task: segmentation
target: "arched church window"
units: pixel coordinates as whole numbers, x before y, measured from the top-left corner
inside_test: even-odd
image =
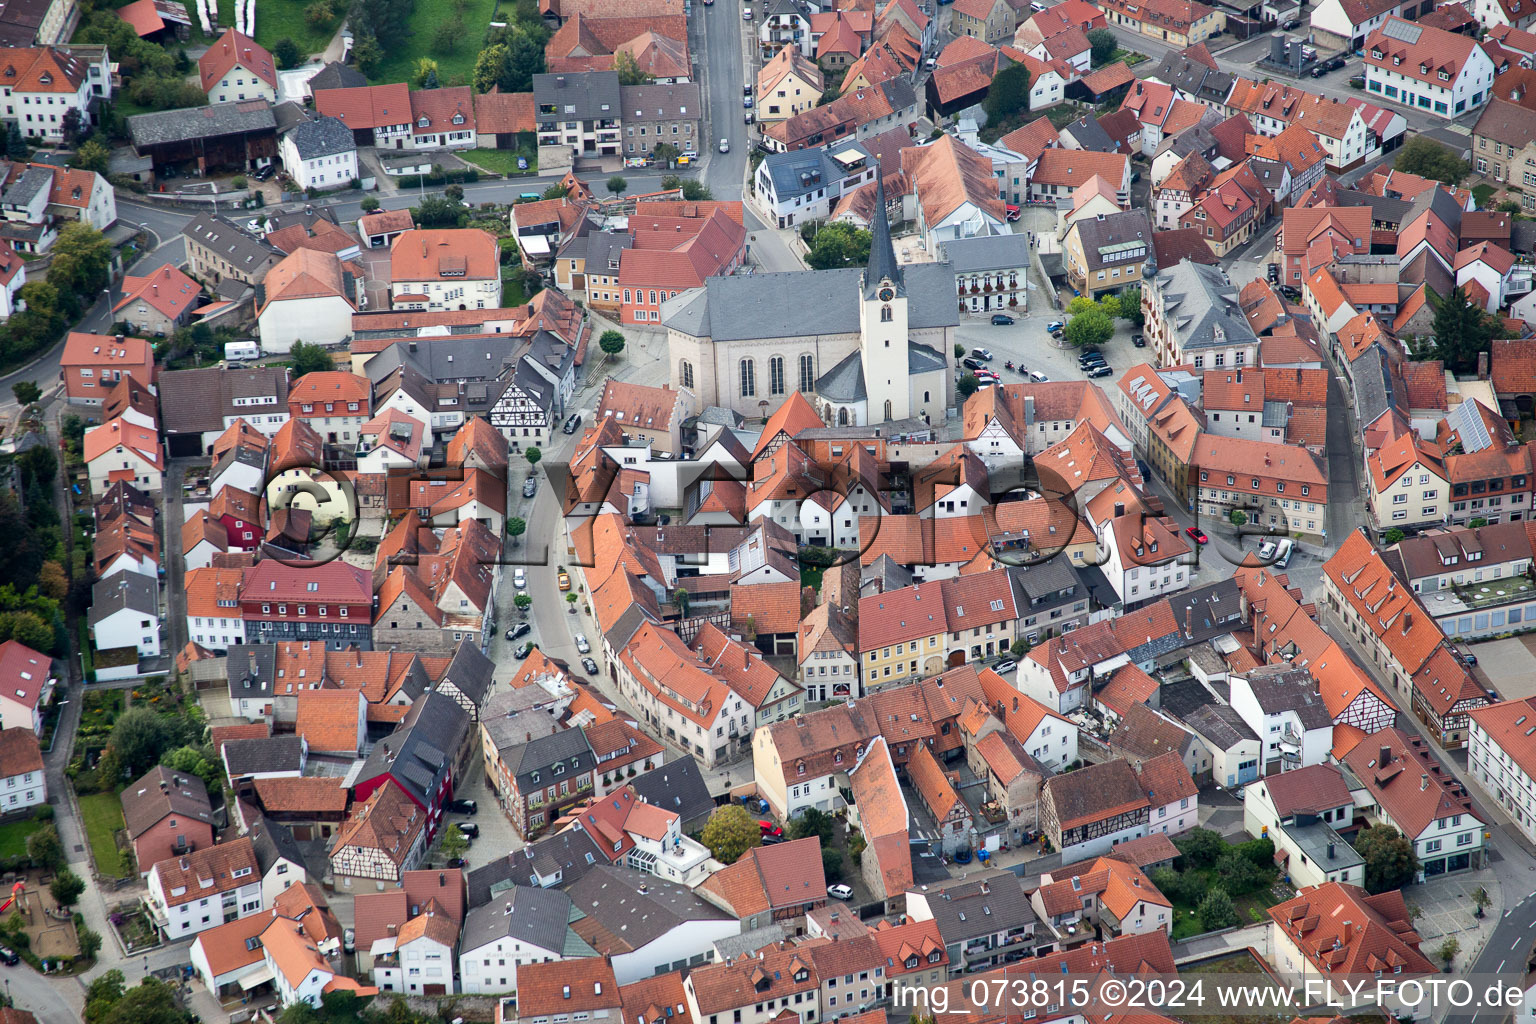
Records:
[[[755,377],[755,365],[752,359],[748,358],[740,360],[740,393],[742,398],[755,397],[756,392]]]
[[[884,404],[884,421],[890,421],[893,417],[892,413],[893,411],[892,403],[890,400],[886,400]]]
[[[690,362],[686,360],[681,360],[679,366],[679,379],[682,387],[690,389],[694,388],[694,379],[693,368]]]
[[[781,395],[785,393],[785,365],[783,357],[779,356],[770,357],[770,394],[775,395]]]
[[[847,409],[845,407],[838,410],[838,426],[848,426],[849,424]]]
[[[881,311],[881,322],[891,322],[893,317],[892,307],[888,305],[883,305]]]
[[[814,358],[810,353],[800,354],[799,361],[799,385],[798,390],[803,393],[809,393],[813,391],[815,378],[814,367]]]

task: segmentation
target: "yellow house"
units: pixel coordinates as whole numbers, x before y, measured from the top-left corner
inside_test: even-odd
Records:
[[[785,120],[815,106],[825,89],[824,75],[818,66],[793,46],[786,46],[757,73],[756,118],[759,123],[770,123]]]
[[[956,0],[951,9],[951,32],[957,36],[969,36],[981,39],[991,44],[1011,43],[1017,27],[1016,12],[1005,0]]]
[[[1206,40],[1224,30],[1226,23],[1225,13],[1193,0],[1102,0],[1100,5],[1110,26],[1119,26],[1139,33],[1174,48],[1184,48]]]
[[[1129,286],[1139,286],[1143,279],[1143,268],[1152,251],[1152,232],[1150,220],[1142,209],[1135,209],[1075,220],[1069,227],[1064,241],[1065,263],[1069,284],[1080,293],[1095,299],[1103,294],[1115,293]]]
[[[939,674],[943,669],[947,651],[948,628],[942,586],[936,580],[861,599],[859,603],[859,654],[861,671],[866,690],[912,681]]]

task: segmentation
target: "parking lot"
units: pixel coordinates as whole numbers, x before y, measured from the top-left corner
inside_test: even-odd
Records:
[[[1472,670],[1505,700],[1525,699],[1536,695],[1536,633],[1490,641],[1468,646],[1480,663]]]

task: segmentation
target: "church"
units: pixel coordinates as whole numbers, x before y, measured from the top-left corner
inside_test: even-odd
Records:
[[[711,277],[700,287],[664,302],[661,316],[667,332],[672,387],[689,389],[703,406],[723,406],[750,418],[767,418],[794,391],[802,392],[828,425],[865,425],[912,418],[941,424],[953,403],[955,333],[959,321],[953,269],[946,263],[898,264],[886,218],[875,217],[867,268]],[[877,187],[876,211],[885,209],[882,185]]]

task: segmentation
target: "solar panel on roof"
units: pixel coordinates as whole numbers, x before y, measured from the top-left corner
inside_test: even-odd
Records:
[[[1412,45],[1417,43],[1422,33],[1422,27],[1412,23],[1396,20],[1390,20],[1380,30],[1389,38],[1405,42]]]
[[[1447,416],[1447,421],[1456,432],[1461,442],[1463,451],[1470,453],[1480,451],[1491,447],[1492,439],[1475,403],[1470,401],[1462,403]]]

